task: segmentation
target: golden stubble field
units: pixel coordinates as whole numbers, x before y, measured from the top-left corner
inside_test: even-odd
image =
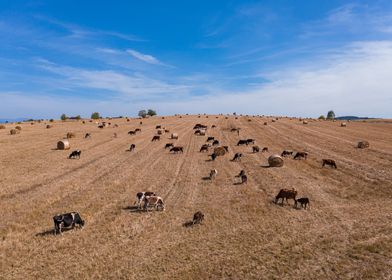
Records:
[[[110,120],[119,126],[99,129],[95,123],[67,122],[54,122],[52,128],[46,129],[44,123],[23,123],[21,134],[9,135],[10,124],[0,131],[0,218],[0,279],[315,279],[392,279],[392,121],[352,122],[341,128],[339,122],[311,121],[306,125],[298,120],[282,119],[271,123],[271,119],[255,117],[220,117],[174,116],[163,119],[156,117],[144,120],[142,126],[136,118],[128,122],[124,119]],[[206,137],[193,135],[193,127],[198,122],[209,126],[207,135],[213,136],[230,149],[229,155],[208,162],[208,153],[199,153],[200,146],[205,143]],[[156,191],[166,202],[166,212],[134,212],[132,208],[137,191]],[[68,231],[54,237],[52,217],[56,214],[77,210],[86,222],[85,229]],[[282,207],[272,202],[280,188],[297,188],[300,197],[305,196],[311,199],[311,210],[295,210],[292,205]],[[185,147],[183,154],[171,154],[163,148],[171,134],[165,134],[160,142],[150,142],[158,123],[179,134],[179,139],[174,142]],[[284,149],[309,152],[308,160],[285,159],[283,168],[266,168],[268,155],[280,152]],[[269,148],[269,152],[252,154],[250,146],[235,146],[240,138],[255,138],[257,146]],[[75,132],[76,138],[70,139],[71,151],[56,151],[56,143],[68,132]],[[205,215],[204,224],[188,228],[183,226],[200,209]],[[243,168],[248,174],[248,185],[235,185],[234,177]],[[321,158],[334,158],[339,169],[321,168]],[[68,155],[74,149],[82,150],[81,160],[68,160]],[[215,181],[202,180],[214,167],[219,171]],[[369,149],[355,149],[356,142],[362,139],[370,141]],[[244,156],[241,162],[230,162],[235,152],[242,152]],[[140,126],[143,131],[132,137],[127,132]],[[240,136],[229,131],[233,127],[241,127]],[[134,152],[126,152],[132,142],[137,145]],[[83,139],[86,132],[92,133],[91,139]],[[210,129],[214,123],[218,128]]]

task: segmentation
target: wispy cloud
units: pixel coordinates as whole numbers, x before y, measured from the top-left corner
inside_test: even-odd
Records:
[[[162,63],[158,60],[158,59],[151,55],[141,53],[135,50],[129,49],[126,51],[132,56],[137,59],[147,63],[152,64],[158,65]]]

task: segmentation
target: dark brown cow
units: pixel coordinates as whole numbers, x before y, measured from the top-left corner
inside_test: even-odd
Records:
[[[174,144],[172,143],[168,143],[165,145],[165,149],[174,147]]]
[[[213,146],[218,145],[219,145],[219,141],[218,140],[214,140],[212,144]]]
[[[324,167],[326,165],[330,166],[336,169],[337,169],[337,166],[335,161],[331,159],[323,159],[322,162],[322,167]]]
[[[247,140],[247,144],[254,144],[255,142],[255,140],[253,139],[247,139],[246,142]]]
[[[235,157],[231,160],[234,161],[240,161],[242,156],[242,153],[237,153],[233,156]]]
[[[237,144],[237,146],[244,145],[248,145],[248,144],[247,140],[239,140]]]
[[[258,153],[260,150],[258,146],[253,146],[252,149],[253,153]]]
[[[171,147],[170,152],[176,153],[180,152],[183,153],[183,147],[181,146],[176,146],[172,148]]]
[[[135,135],[137,133],[134,131],[129,131],[128,134],[131,135]]]
[[[281,155],[283,157],[289,156],[293,154],[293,151],[284,150]]]
[[[308,206],[310,207],[310,203],[309,198],[305,197],[303,198],[302,198],[295,200],[295,206],[297,209],[297,204],[299,203],[301,204],[301,208],[307,209],[307,205]]]
[[[204,214],[200,211],[199,211],[195,213],[193,217],[192,225],[199,224],[201,224],[204,219]]]
[[[160,141],[160,136],[159,135],[155,135],[155,137],[154,135],[151,141],[153,142],[154,141]]]
[[[205,144],[201,146],[203,147],[200,148],[200,152],[207,152],[209,148],[209,146]]]
[[[206,141],[207,142],[215,140],[214,139],[214,137],[210,136],[209,136]]]
[[[264,147],[262,150],[262,154],[264,152],[268,152],[268,147]]]
[[[291,189],[281,189],[275,199],[275,203],[278,203],[279,199],[282,199],[282,203],[281,203],[283,206],[284,200],[285,198],[288,205],[288,199],[293,199],[295,202],[296,198],[297,192],[294,188]]]
[[[129,151],[132,151],[130,152],[135,151],[133,150],[137,147],[136,146],[135,144],[131,144],[130,147]]]
[[[141,130],[142,129],[138,128],[134,130],[136,134],[136,132],[141,132]]]
[[[294,157],[294,159],[299,159],[304,158],[306,161],[308,154],[307,152],[297,152]]]

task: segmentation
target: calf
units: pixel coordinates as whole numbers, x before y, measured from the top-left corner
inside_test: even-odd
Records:
[[[295,202],[296,198],[297,192],[293,187],[290,191],[290,189],[281,189],[275,199],[275,203],[278,203],[279,199],[282,199],[282,206],[284,202],[284,198],[288,204],[288,199],[293,199]]]
[[[175,146],[174,145],[173,143],[168,143],[165,145],[165,149],[171,148]]]
[[[162,198],[158,196],[145,196],[144,199],[144,210],[147,211],[149,206],[153,206],[157,211],[160,208],[163,212],[165,209],[164,203]]]
[[[306,161],[308,154],[307,152],[297,152],[294,157],[294,159],[299,159],[304,158]]]
[[[242,153],[237,153],[233,156],[235,157],[231,160],[234,161],[240,161],[242,156]]]
[[[284,150],[281,154],[282,157],[291,156],[293,153],[293,151]]]
[[[253,153],[258,153],[260,150],[258,146],[253,146],[252,149]]]
[[[324,167],[326,165],[331,166],[333,168],[337,169],[337,166],[335,161],[331,159],[323,159],[322,162],[322,167]]]
[[[181,146],[177,146],[172,148],[171,147],[170,152],[178,153],[179,152],[183,153],[183,147]]]
[[[264,152],[268,152],[268,147],[264,147],[262,150],[262,154]]]
[[[131,144],[129,150],[130,151],[132,152],[132,150],[133,152],[136,146],[135,144]]]
[[[239,140],[237,144],[237,146],[244,145],[248,145],[248,144],[247,140]]]
[[[247,140],[247,144],[254,144],[255,142],[255,140],[253,139],[247,139],[246,142]]]
[[[76,150],[70,153],[72,154],[69,155],[69,159],[73,159],[76,158],[80,159],[81,151],[82,150]]]
[[[156,194],[155,193],[150,191],[145,191],[147,192],[138,192],[136,195],[136,202],[133,204],[137,204],[138,209],[142,208],[141,207],[141,204],[146,196],[156,196]]]
[[[63,228],[73,228],[76,226],[83,228],[84,224],[85,226],[85,221],[81,219],[80,214],[77,212],[69,212],[71,213],[61,214],[56,215],[53,217],[54,225],[54,233],[55,235],[59,233],[61,234]]]
[[[297,204],[299,203],[301,204],[301,208],[307,209],[308,204],[310,208],[310,203],[309,198],[305,197],[304,198],[300,198],[295,200],[295,206],[297,209]]]
[[[204,219],[204,214],[200,211],[199,211],[195,213],[193,217],[192,225],[199,224],[201,224]]]
[[[156,141],[160,141],[160,136],[159,135],[155,135],[155,137],[154,135],[151,141],[152,142]]]
[[[218,172],[216,169],[212,169],[210,172],[209,179],[211,180],[215,179],[216,176]]]
[[[218,145],[219,145],[219,141],[218,140],[214,140],[212,144],[213,146]]]

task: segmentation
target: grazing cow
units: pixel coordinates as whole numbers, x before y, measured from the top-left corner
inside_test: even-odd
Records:
[[[209,155],[211,156],[211,160],[214,161],[215,161],[215,160],[217,156],[214,152],[213,154]]]
[[[275,203],[278,203],[279,199],[282,199],[282,206],[284,202],[284,200],[285,198],[288,205],[288,199],[293,199],[295,202],[296,198],[297,192],[293,187],[290,191],[290,189],[281,189],[275,199]]]
[[[151,141],[152,142],[156,141],[160,141],[160,136],[159,135],[155,135],[155,137],[154,135]]]
[[[193,133],[196,135],[200,134],[202,132],[199,130],[197,130]]]
[[[308,204],[310,208],[310,203],[309,198],[305,197],[304,198],[296,199],[295,202],[295,206],[297,209],[297,204],[299,203],[301,204],[301,208],[307,209]]]
[[[218,140],[214,140],[212,144],[213,146],[218,145],[219,145],[219,141]]]
[[[129,150],[130,151],[132,152],[133,150],[134,152],[135,146],[136,148],[135,144],[131,144]]]
[[[294,159],[299,159],[304,158],[306,161],[308,154],[307,152],[297,152],[294,157]]]
[[[76,212],[69,212],[71,213],[62,214],[58,214],[53,217],[54,225],[54,233],[55,235],[59,233],[62,234],[62,229],[65,228],[72,228],[72,229],[76,226],[83,228],[84,224],[85,226],[85,221],[81,219],[80,213]]]
[[[245,174],[240,176],[241,182],[241,184],[247,184],[247,177]]]
[[[137,132],[141,132],[141,129],[139,128],[137,128],[133,131],[136,133]]]
[[[294,151],[284,150],[281,155],[283,157],[290,156],[294,153],[292,152]]]
[[[135,135],[137,133],[134,131],[129,131],[128,134],[131,135]]]
[[[157,125],[156,128],[157,129],[161,129],[161,125]]]
[[[244,145],[248,145],[248,144],[247,140],[239,140],[237,144],[237,146]]]
[[[240,161],[242,156],[242,153],[237,153],[233,156],[235,157],[231,160],[234,161]]]
[[[260,150],[258,146],[253,146],[252,149],[253,153],[258,153]]]
[[[219,172],[215,169],[212,169],[210,172],[209,179],[211,180],[215,179],[215,178],[218,173]]]
[[[216,128],[216,125],[212,125],[211,128]]]
[[[200,211],[199,211],[195,213],[193,217],[192,225],[199,224],[201,224],[204,219],[204,214]]]
[[[209,146],[204,144],[205,145],[202,145],[201,149],[200,147],[200,152],[207,152],[209,148]]]
[[[170,150],[170,152],[178,153],[179,152],[183,153],[183,147],[181,146],[174,146],[176,147],[172,147]]]
[[[149,206],[153,206],[157,211],[160,208],[163,212],[165,209],[164,203],[162,198],[158,196],[145,196],[144,199],[144,210],[147,211]]]
[[[239,129],[236,128],[233,128],[232,127],[231,132],[235,132]]]
[[[268,152],[268,147],[264,147],[262,150],[262,154],[264,152]]]
[[[91,138],[91,134],[90,133],[86,133],[84,138],[87,139],[87,138]]]
[[[210,136],[209,136],[206,141],[207,142],[215,140],[214,139],[214,137]]]
[[[156,196],[156,194],[155,193],[150,191],[145,191],[147,192],[138,192],[136,195],[136,200],[134,204],[137,204],[138,209],[142,208],[141,207],[141,204],[143,201],[146,195],[147,196]]]
[[[171,148],[175,146],[174,145],[173,143],[168,143],[165,145],[165,149]]]
[[[244,175],[245,175],[245,170],[241,170],[238,176],[237,174],[235,177],[240,177]]]
[[[82,150],[76,150],[70,153],[72,154],[69,155],[69,159],[73,159],[76,158],[80,159],[81,151]]]
[[[225,152],[229,152],[229,150],[228,146],[221,146],[227,151]]]
[[[336,169],[337,169],[337,166],[335,161],[331,159],[323,159],[322,162],[322,167],[324,167],[326,165],[330,166]]]
[[[246,142],[247,140],[247,144],[254,144],[255,142],[255,140],[253,139],[247,139]]]

